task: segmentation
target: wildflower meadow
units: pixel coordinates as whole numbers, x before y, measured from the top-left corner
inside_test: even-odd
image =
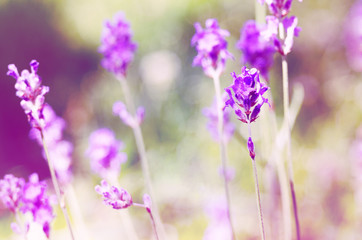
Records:
[[[279,0],[196,0],[78,1],[4,0],[0,2],[0,71],[0,97],[2,101],[0,119],[0,240],[97,240],[101,239],[154,240],[265,240],[362,239],[362,45],[362,0],[337,1]]]

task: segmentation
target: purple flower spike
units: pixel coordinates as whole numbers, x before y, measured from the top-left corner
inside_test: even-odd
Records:
[[[113,22],[106,20],[101,39],[101,45],[99,48],[99,52],[105,55],[101,62],[102,66],[108,71],[116,75],[126,76],[126,72],[129,65],[132,61],[134,57],[134,53],[137,49],[137,45],[132,40],[132,35],[129,23],[126,20],[123,13],[119,11],[114,17]]]
[[[209,121],[208,120],[207,126],[206,126],[210,133],[213,139],[217,141],[219,140],[218,127],[218,121],[217,104],[216,99],[215,97],[213,103],[211,107],[205,108],[202,111],[205,117],[207,117]],[[231,112],[227,110],[229,109],[224,109],[223,114],[223,121],[224,127],[223,125],[224,136],[226,141],[229,141],[233,135],[235,130],[235,126],[234,125],[230,120],[230,114]],[[228,96],[225,92],[222,97],[222,98],[224,102],[227,100]]]
[[[291,5],[293,0],[265,0],[266,3],[268,4],[270,12],[276,17],[278,18],[282,18],[286,16],[289,12],[291,8]],[[299,2],[302,2],[302,0],[299,0]],[[264,0],[262,1],[264,2]]]
[[[5,178],[0,180],[0,198],[4,204],[10,211],[14,213],[18,210],[19,206],[22,196],[23,192],[23,188],[25,183],[24,179],[15,177],[13,175],[9,174],[4,176],[4,177]]]
[[[93,132],[89,139],[89,147],[86,152],[86,154],[91,160],[91,167],[93,171],[99,174],[103,177],[106,177],[110,174],[119,174],[121,166],[121,164],[127,161],[127,155],[119,151],[124,147],[122,142],[116,139],[114,133],[110,130],[106,128],[102,128]]]
[[[120,188],[120,189],[113,186],[111,186],[104,180],[101,181],[101,186],[97,185],[95,188],[95,191],[103,196],[104,204],[112,206],[113,209],[122,209],[130,207],[133,203],[131,195],[124,189]]]
[[[255,160],[255,149],[254,144],[250,136],[248,139],[247,146],[249,151],[250,157],[253,159],[251,160]]]
[[[152,203],[151,198],[148,194],[144,194],[143,197],[144,206],[145,206],[147,211],[150,213],[151,211]]]
[[[29,182],[25,184],[23,192],[23,205],[20,211],[25,214],[30,212],[33,217],[33,221],[38,223],[43,226],[43,231],[49,239],[50,229],[50,224],[54,217],[53,210],[51,204],[50,205],[51,200],[46,194],[46,190],[47,186],[45,181],[39,181],[39,177],[35,172],[29,178]]]
[[[136,115],[134,118],[127,110],[127,108],[123,102],[119,101],[118,101],[114,103],[113,108],[113,112],[114,114],[119,116],[123,122],[125,124],[132,128],[133,128],[142,123],[144,119],[145,111],[144,107],[138,107],[137,112],[136,110]]]
[[[264,103],[268,103],[268,99],[263,97],[263,95],[268,89],[265,83],[260,82],[258,70],[254,68],[249,70],[245,67],[241,69],[242,73],[239,75],[234,74],[236,73],[232,73],[234,80],[234,84],[230,86],[225,89],[229,96],[225,103],[225,108],[230,107],[233,109],[239,120],[245,123],[249,123],[253,122],[258,118],[261,108]]]
[[[35,60],[30,61],[31,73],[27,70],[23,70],[20,76],[15,65],[13,64],[8,65],[8,70],[7,75],[12,77],[17,80],[15,86],[16,92],[16,96],[22,99],[20,103],[24,111],[28,118],[28,120],[32,127],[39,129],[43,128],[45,123],[44,122],[43,110],[44,106],[44,95],[49,91],[49,87],[41,85],[41,78],[37,74],[39,63]]]
[[[227,51],[227,41],[224,39],[230,35],[228,31],[220,28],[216,19],[207,19],[206,22],[206,27],[204,30],[199,22],[195,23],[196,32],[191,41],[191,45],[194,46],[196,45],[196,49],[198,53],[193,62],[193,66],[200,65],[203,69],[206,75],[212,76],[212,72],[216,71],[220,73],[224,70],[226,60],[232,57],[231,53]]]
[[[240,39],[237,44],[237,47],[242,51],[243,55],[242,61],[244,64],[249,63],[253,67],[259,69],[264,78],[268,79],[268,72],[270,68],[273,64],[273,57],[275,52],[275,47],[273,43],[273,40],[277,33],[277,29],[278,25],[272,27],[271,24],[265,25],[258,24],[253,20],[248,20],[241,31]]]

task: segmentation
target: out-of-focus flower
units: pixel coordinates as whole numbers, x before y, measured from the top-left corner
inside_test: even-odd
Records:
[[[207,128],[209,131],[214,140],[218,141],[219,140],[218,127],[218,120],[217,105],[216,98],[214,98],[213,104],[209,107],[202,110],[203,114],[208,118]],[[224,137],[226,141],[229,141],[234,133],[235,129],[235,128],[234,124],[230,121],[230,110],[229,112],[226,108],[223,112],[223,131]],[[223,101],[225,102],[228,96],[225,92],[222,97]],[[221,107],[224,108],[224,106]]]
[[[232,239],[232,234],[229,221],[228,215],[227,204],[225,199],[224,198],[220,198],[209,202],[206,206],[205,211],[208,216],[210,220],[210,221],[209,225],[205,231],[203,238],[203,240],[211,240],[228,239]]]
[[[273,41],[277,34],[277,23],[275,27],[275,25],[271,26],[272,22],[267,20],[268,25],[257,24],[254,20],[248,20],[241,31],[240,39],[237,44],[237,47],[241,50],[243,54],[242,59],[243,64],[249,63],[251,67],[257,68],[263,76],[264,78],[268,79],[268,72],[270,68],[273,64],[273,57],[276,50]]]
[[[25,183],[24,179],[15,177],[10,174],[8,174],[3,177],[5,178],[0,180],[0,199],[9,210],[14,213],[18,210],[19,206],[23,193],[23,188]]]
[[[193,67],[198,65],[202,67],[206,75],[211,76],[211,78],[214,71],[221,73],[224,69],[226,60],[232,57],[231,53],[227,51],[227,42],[224,38],[230,35],[228,31],[220,28],[216,19],[206,19],[206,27],[204,30],[199,22],[194,24],[196,32],[191,40],[191,45],[196,47],[198,53],[193,62]]]
[[[70,142],[63,140],[63,131],[66,124],[64,120],[60,117],[58,117],[50,105],[46,104],[45,103],[43,111],[45,126],[44,124],[43,132],[45,137],[45,141],[48,149],[50,159],[54,162],[54,168],[58,179],[62,184],[66,184],[70,182],[72,178],[72,174],[71,170],[73,146]],[[30,137],[36,139],[39,145],[43,146],[42,140],[40,132],[36,129],[32,129],[30,132]],[[43,155],[46,160],[45,153],[43,150]]]
[[[123,143],[115,138],[114,134],[111,130],[106,128],[102,128],[97,130],[92,133],[89,139],[89,146],[85,154],[91,159],[91,167],[93,171],[97,173],[101,176],[105,178],[109,176],[109,174],[119,174],[122,163],[126,162],[127,158],[126,154],[120,151],[123,147]]]
[[[137,48],[137,44],[132,41],[132,34],[129,23],[127,22],[123,13],[119,11],[114,17],[113,22],[110,21],[106,21],[104,27],[101,39],[101,45],[99,48],[99,52],[103,54],[104,57],[101,62],[102,66],[107,70],[115,75],[119,75],[126,76],[127,69],[134,57],[134,54]]]
[[[15,86],[16,92],[16,96],[22,99],[20,103],[24,111],[28,118],[28,120],[32,127],[39,129],[41,129],[45,126],[43,113],[44,103],[45,98],[44,95],[49,91],[49,87],[41,85],[41,78],[37,74],[39,63],[35,60],[30,61],[31,72],[25,69],[21,72],[20,76],[15,65],[13,64],[8,65],[8,70],[7,75],[12,77],[17,80]]]
[[[39,176],[34,172],[29,178],[29,182],[25,184],[23,191],[23,199],[22,197],[23,205],[21,210],[24,214],[29,212],[33,217],[33,221],[38,223],[42,225],[45,234],[49,239],[50,228],[50,224],[54,217],[53,211],[52,207],[50,203],[50,198],[46,194],[46,190],[47,186],[45,181],[39,181]]]
[[[282,18],[286,16],[289,12],[291,8],[292,2],[294,0],[258,0],[262,5],[265,1],[269,7],[270,12],[276,17],[278,18]],[[302,2],[302,0],[299,0],[299,2]]]
[[[98,184],[95,188],[95,191],[103,196],[104,204],[112,206],[113,209],[122,209],[130,207],[133,203],[131,195],[124,189],[111,186],[104,179],[103,181],[102,179],[100,187]]]
[[[235,175],[235,168],[231,167],[227,167],[224,172],[222,165],[220,166],[218,170],[220,175],[223,176],[225,176],[226,181],[230,181],[234,179]]]
[[[253,122],[258,118],[261,108],[264,103],[268,103],[268,99],[262,96],[268,89],[265,83],[260,82],[258,70],[254,68],[249,70],[245,66],[241,70],[241,74],[237,75],[233,71],[232,76],[235,82],[224,90],[228,93],[229,97],[225,102],[225,108],[230,107],[233,109],[239,120],[245,123],[249,123]]]
[[[298,21],[297,17],[293,16],[289,17],[288,19],[288,17],[284,18],[282,22],[286,35],[285,39],[282,41],[276,38],[275,37],[274,43],[279,53],[284,56],[291,52],[291,49],[293,45],[294,36],[298,36],[301,29],[302,28],[297,27]],[[270,18],[270,21],[276,21],[276,19],[274,19]]]
[[[123,102],[119,101],[118,101],[114,103],[113,108],[113,112],[116,116],[117,114],[123,122],[125,124],[132,128],[136,127],[136,125],[140,125],[143,121],[144,120],[145,110],[143,106],[137,108],[135,116],[134,118],[127,110],[127,108]]]
[[[345,30],[345,39],[346,53],[349,64],[351,68],[355,71],[362,72],[362,27],[361,29],[362,23],[362,0],[357,0],[352,6],[346,19],[344,24]]]

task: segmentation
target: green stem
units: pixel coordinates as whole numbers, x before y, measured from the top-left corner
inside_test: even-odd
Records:
[[[74,240],[74,236],[72,228],[65,204],[64,198],[62,197],[61,192],[58,181],[55,174],[54,165],[51,159],[50,159],[44,134],[43,130],[40,131],[44,150],[48,164],[54,189],[56,193],[57,198],[61,209],[65,218],[71,237],[72,240]]]
[[[297,240],[300,240],[300,230],[298,214],[297,205],[297,201],[294,189],[294,181],[293,164],[292,160],[291,137],[290,117],[289,98],[289,90],[288,69],[288,65],[285,54],[282,57],[282,69],[283,91],[283,95],[284,117],[284,121],[286,125],[287,131],[286,130],[287,138],[286,142],[287,160],[287,164],[289,177],[290,189],[291,191],[294,214]],[[279,38],[284,41],[284,27],[281,21],[279,24]]]
[[[233,240],[235,239],[235,234],[232,222],[231,214],[230,199],[230,193],[228,185],[227,175],[226,171],[227,167],[227,147],[226,142],[224,137],[223,126],[224,125],[223,120],[222,106],[223,106],[222,102],[220,86],[220,78],[219,80],[220,73],[214,71],[213,75],[213,79],[216,96],[217,104],[218,127],[219,144],[220,150],[220,156],[222,164],[223,177],[224,181],[224,186],[227,204],[227,214],[229,222]]]

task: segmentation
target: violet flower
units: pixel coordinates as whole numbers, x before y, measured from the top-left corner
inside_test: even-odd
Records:
[[[270,68],[273,64],[273,58],[276,51],[273,40],[277,34],[277,26],[270,26],[271,21],[264,25],[256,23],[254,20],[248,20],[245,24],[242,30],[241,29],[240,39],[237,44],[237,48],[241,50],[243,54],[242,59],[243,64],[249,63],[251,67],[258,69],[265,79],[268,79],[268,72]]]
[[[233,71],[232,75],[234,79],[234,84],[226,88],[225,90],[229,95],[229,99],[225,103],[225,107],[231,107],[234,111],[240,121],[249,124],[255,121],[259,116],[260,110],[264,103],[268,103],[268,99],[262,96],[268,89],[265,83],[260,82],[258,70],[254,68],[249,70],[245,67],[241,68],[242,73],[240,75],[236,75]],[[249,132],[249,136],[247,144],[250,156],[254,160],[255,158],[255,151],[253,142]]]
[[[43,113],[45,94],[49,91],[49,87],[41,85],[41,78],[37,74],[39,63],[35,60],[30,61],[31,72],[25,69],[21,72],[20,76],[15,65],[13,64],[8,65],[8,70],[7,75],[12,77],[17,80],[15,86],[16,92],[16,96],[22,99],[20,104],[28,118],[28,120],[32,127],[39,129],[41,129],[45,126]]]
[[[23,191],[22,192],[25,183],[24,179],[15,177],[11,174],[8,174],[3,177],[5,178],[0,180],[0,199],[9,210],[14,213],[19,209],[19,205],[22,197]]]
[[[89,139],[89,146],[85,154],[91,159],[91,167],[93,171],[97,173],[101,176],[105,178],[110,174],[117,174],[120,172],[121,164],[126,162],[127,158],[126,154],[120,151],[124,146],[122,142],[116,139],[114,133],[110,130],[106,128],[102,128],[93,132]]]
[[[116,116],[117,114],[123,122],[125,124],[132,128],[135,128],[137,124],[138,125],[142,124],[145,115],[145,111],[144,107],[138,107],[138,109],[136,111],[135,117],[132,116],[127,110],[127,108],[123,102],[119,101],[118,101],[114,103],[113,108],[113,112]]]
[[[113,209],[124,209],[130,207],[133,203],[131,195],[124,189],[115,187],[108,184],[106,180],[102,180],[100,187],[98,184],[95,188],[95,191],[103,196],[104,204],[112,206]]]
[[[283,19],[282,23],[285,30],[286,36],[284,40],[282,41],[276,38],[274,39],[274,43],[278,52],[282,55],[284,56],[291,52],[291,49],[293,45],[294,36],[298,36],[301,29],[302,28],[297,27],[298,21],[297,17],[293,16],[289,17],[287,17]],[[270,18],[269,21],[277,21],[277,19],[274,19]]]
[[[259,1],[262,5],[265,1],[269,7],[270,12],[276,17],[280,19],[286,16],[289,12],[291,8],[292,2],[294,0],[259,0]],[[302,2],[302,0],[299,0],[299,2]]]
[[[111,72],[116,75],[126,76],[126,72],[129,65],[132,61],[134,57],[134,53],[137,49],[137,45],[132,40],[132,34],[129,23],[127,22],[123,13],[119,11],[114,17],[113,22],[109,21],[105,22],[103,31],[101,39],[101,45],[99,48],[99,52],[103,54],[104,58],[102,59],[101,64],[107,71]]]
[[[216,71],[220,73],[224,70],[226,60],[232,57],[231,53],[227,51],[227,42],[224,38],[230,35],[228,31],[220,28],[216,19],[206,19],[206,27],[204,30],[199,22],[195,23],[194,25],[196,32],[191,40],[191,45],[196,47],[198,53],[193,62],[193,66],[200,65],[203,69],[206,75],[212,76],[212,73]]]
[[[217,141],[219,140],[218,127],[218,121],[217,104],[216,99],[215,97],[213,103],[210,107],[202,109],[202,112],[207,119],[209,120],[206,126],[214,140]],[[230,121],[230,114],[231,112],[227,109],[223,111],[223,121],[224,127],[223,125],[224,136],[226,141],[229,141],[234,133],[235,129],[235,125]],[[225,92],[222,97],[223,101],[225,102],[228,96]]]

